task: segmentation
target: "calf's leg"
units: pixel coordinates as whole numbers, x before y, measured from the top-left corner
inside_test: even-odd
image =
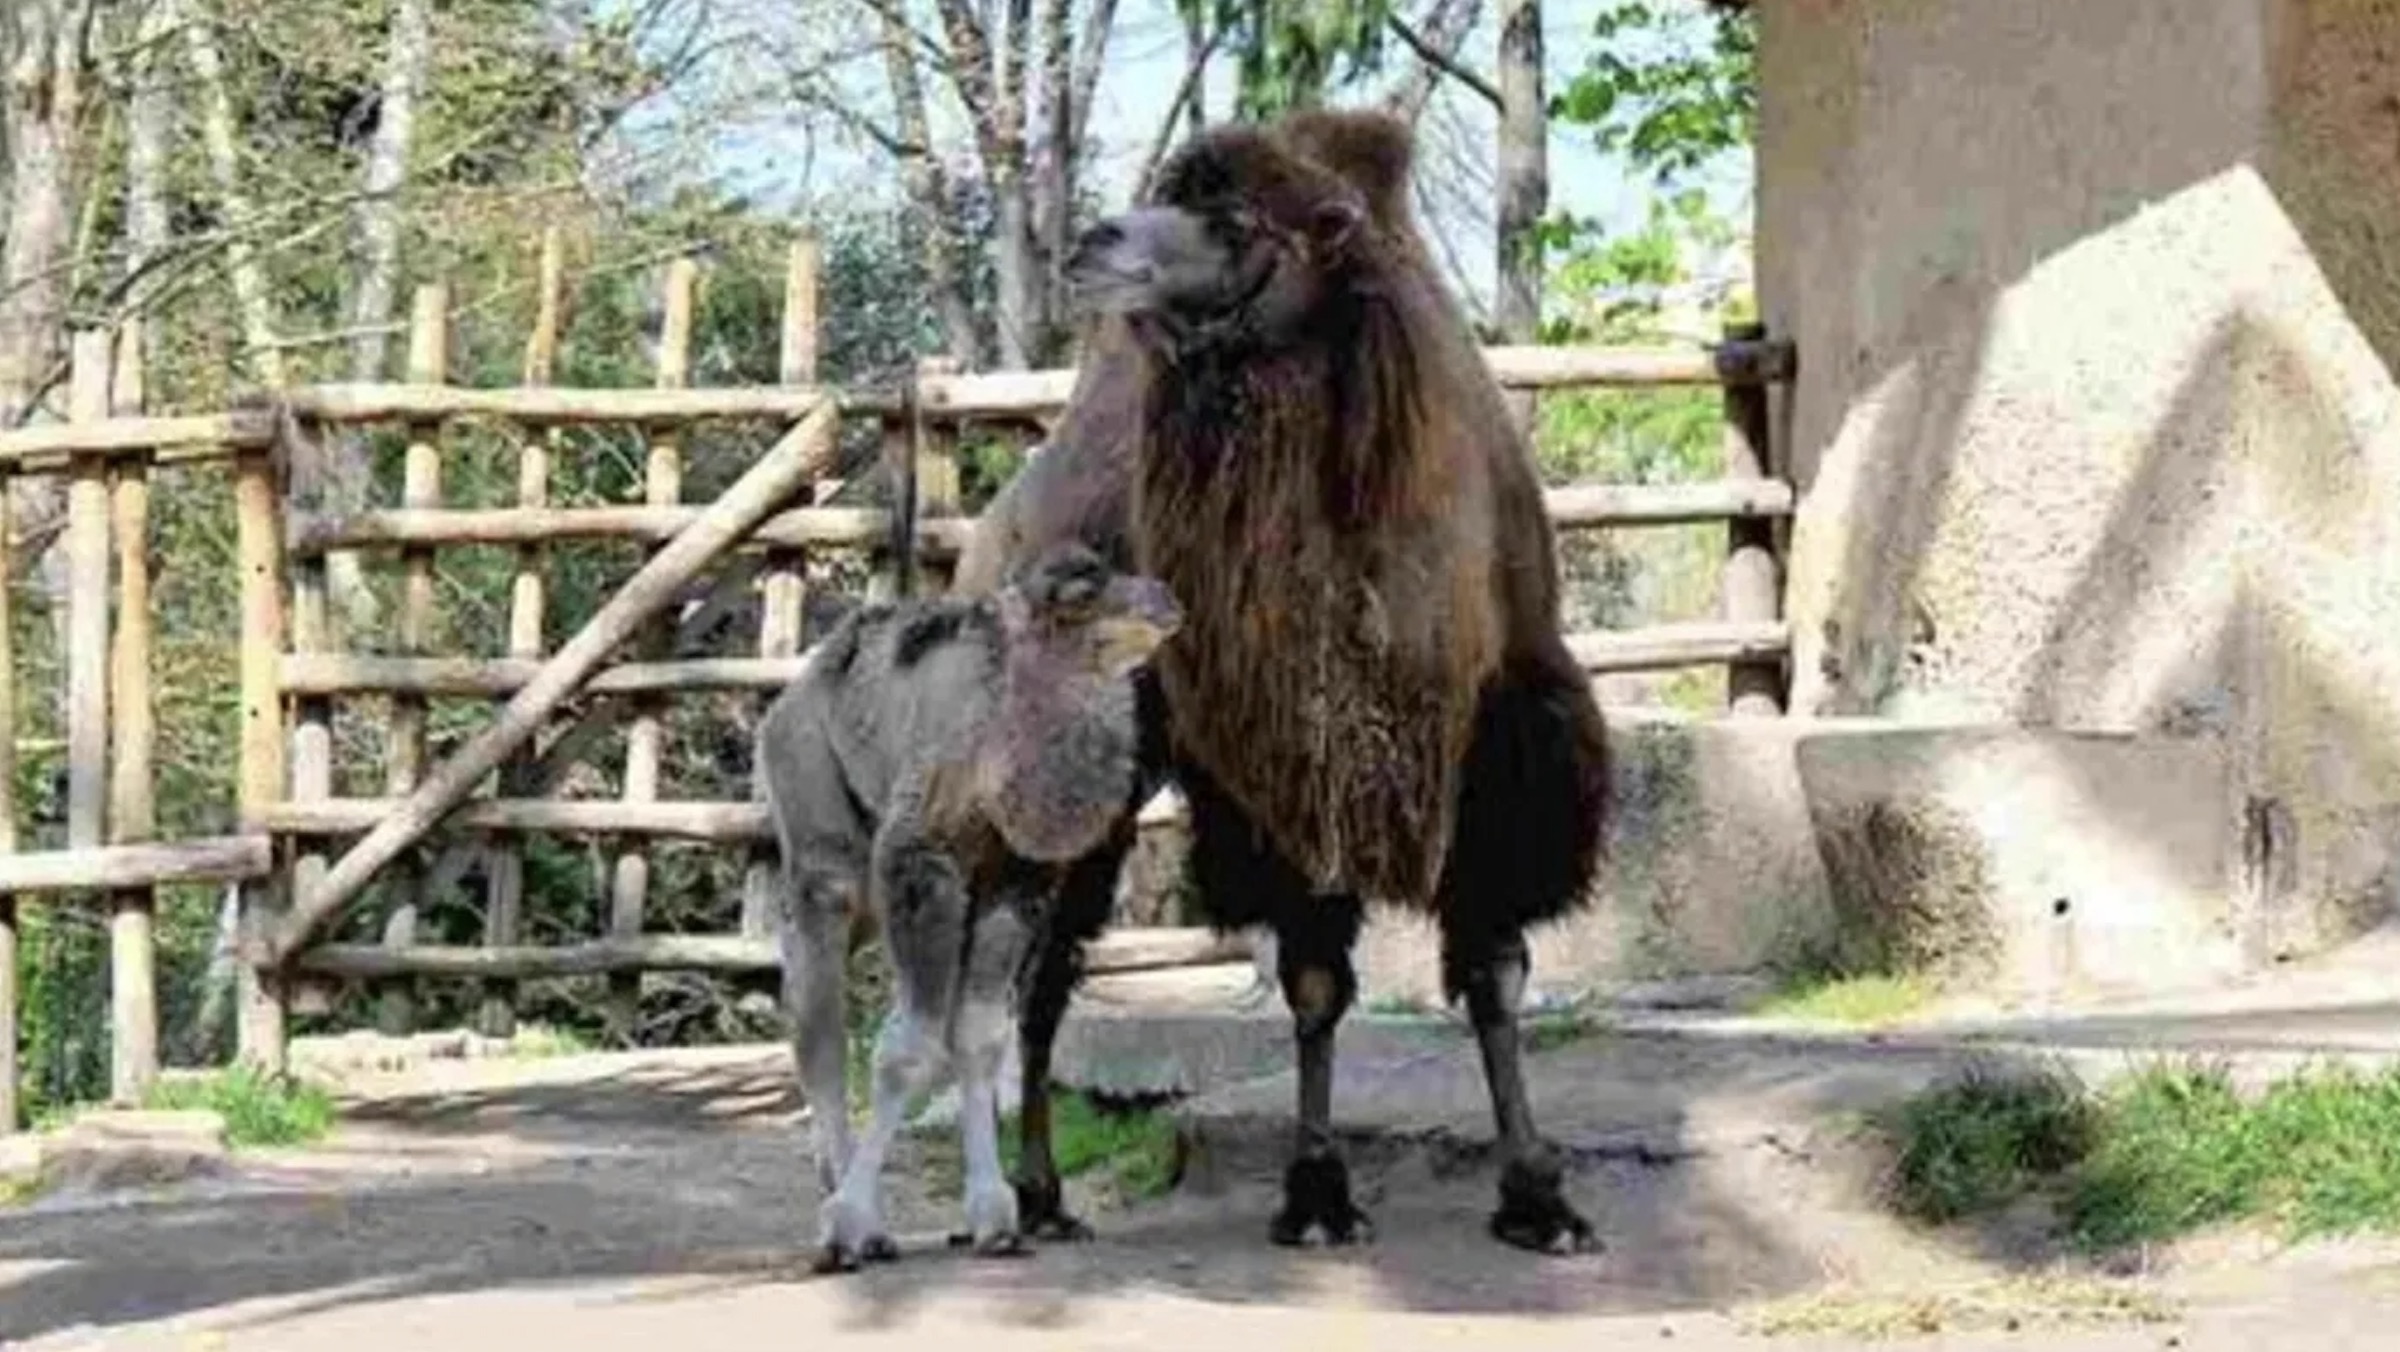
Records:
[[[854,876],[820,864],[805,862],[787,869],[786,906],[780,931],[783,960],[783,998],[791,1021],[795,1064],[810,1124],[820,1196],[831,1197],[847,1168],[852,1152],[847,1079],[845,988],[849,903]]]
[[[998,1148],[997,1079],[1014,1023],[1013,990],[1029,935],[1015,907],[1004,901],[985,907],[974,923],[959,1001],[954,1015],[953,1054],[960,1078],[960,1118],[964,1172],[964,1205],[968,1240],[979,1255],[1023,1253],[1018,1196],[1004,1172]]]
[[[824,1212],[824,1239],[819,1270],[848,1270],[860,1263],[898,1256],[884,1227],[880,1204],[880,1174],[911,1102],[948,1066],[949,1012],[965,947],[969,897],[954,862],[942,851],[912,836],[906,814],[878,834],[872,854],[870,882],[894,976],[894,1001],[877,1038],[871,1121]]]

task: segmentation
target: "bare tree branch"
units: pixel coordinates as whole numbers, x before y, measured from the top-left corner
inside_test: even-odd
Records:
[[[1412,124],[1421,117],[1441,76],[1460,82],[1498,110],[1504,105],[1498,86],[1457,62],[1456,54],[1480,13],[1481,0],[1436,0],[1427,14],[1422,32],[1395,13],[1387,18],[1388,27],[1419,57],[1419,64],[1385,100],[1387,108]]]
[[[1146,197],[1150,191],[1156,174],[1173,143],[1175,128],[1187,108],[1195,104],[1208,64],[1224,36],[1221,30],[1209,34],[1190,56],[1183,76],[1154,136],[1136,180],[1135,196],[1137,200]]]

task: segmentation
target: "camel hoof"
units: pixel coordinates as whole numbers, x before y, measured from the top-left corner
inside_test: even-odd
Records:
[[[1370,1218],[1351,1202],[1345,1163],[1338,1157],[1327,1155],[1296,1159],[1288,1166],[1285,1181],[1285,1203],[1270,1223],[1270,1240],[1285,1247],[1339,1246],[1372,1243],[1374,1231]]]
[[[858,1272],[864,1264],[895,1262],[900,1256],[898,1246],[889,1236],[876,1233],[854,1245],[838,1242],[828,1242],[820,1247],[810,1264],[812,1272],[819,1275]]]
[[[1490,1233],[1504,1243],[1531,1252],[1557,1256],[1597,1253],[1603,1248],[1591,1225],[1564,1200],[1562,1189],[1563,1170],[1553,1159],[1536,1161],[1513,1161],[1504,1168],[1500,1183],[1500,1204],[1489,1220]]]
[[[1018,1181],[1014,1186],[1017,1194],[1020,1233],[1033,1239],[1050,1242],[1086,1242],[1096,1237],[1092,1226],[1064,1209],[1061,1185],[1053,1178],[1045,1182]]]

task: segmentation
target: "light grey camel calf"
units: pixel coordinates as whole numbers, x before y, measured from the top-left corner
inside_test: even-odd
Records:
[[[1131,674],[1182,622],[1175,598],[1156,580],[1114,573],[1093,551],[1072,544],[1048,553],[991,597],[867,606],[844,620],[762,718],[755,747],[784,861],[783,986],[823,1190],[817,1271],[845,1270],[898,1256],[881,1217],[880,1174],[908,1103],[947,1070],[959,1081],[967,1238],[981,1254],[1020,1250],[1016,1193],[1003,1174],[997,1146],[997,1075],[1015,1023],[1016,981],[1066,864],[1094,847],[1126,811],[1136,787],[1137,725]],[[880,929],[893,970],[895,999],[875,1044],[871,1124],[854,1146],[849,1122],[843,1009],[845,956],[865,925]]]

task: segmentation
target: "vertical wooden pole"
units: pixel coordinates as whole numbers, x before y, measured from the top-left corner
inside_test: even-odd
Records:
[[[285,794],[284,725],[277,665],[286,640],[278,485],[272,452],[246,449],[236,459],[237,558],[240,575],[240,685],[241,719],[239,813],[244,831],[258,830],[261,813],[281,801]],[[244,962],[237,965],[237,1055],[248,1067],[278,1075],[287,1070],[285,1008],[281,981]],[[240,931],[247,939],[271,935],[282,904],[285,868],[272,878],[244,881],[239,892]]]
[[[912,400],[915,518],[920,527],[911,535],[917,549],[922,550],[922,521],[954,517],[960,513],[959,423],[955,420],[928,421],[923,414],[921,401]],[[952,570],[948,563],[935,564],[924,561],[921,555],[906,562],[915,569],[918,593],[931,597],[947,591]],[[922,359],[917,367],[921,377],[955,374],[961,368],[954,358],[939,357]]]
[[[779,379],[785,385],[813,384],[817,381],[819,249],[813,238],[794,242],[788,258]],[[799,549],[775,548],[768,550],[761,579],[761,603],[758,651],[762,658],[786,658],[800,653],[805,595],[805,553]],[[745,883],[740,931],[748,938],[766,937],[773,932],[778,911],[780,869],[776,845],[769,842],[753,846]],[[763,769],[753,764],[751,799],[764,800]],[[756,710],[762,714],[772,695],[760,698]]]
[[[564,242],[561,228],[553,225],[543,232],[536,315],[524,356],[523,379],[527,386],[547,386],[554,380],[564,298]],[[514,946],[522,929],[524,858],[521,838],[505,836],[494,839],[489,854],[485,941],[490,948]],[[538,659],[544,654],[547,551],[541,544],[520,545],[512,590],[508,653],[513,658]],[[518,504],[531,509],[548,504],[551,457],[558,429],[545,428],[520,442]],[[517,983],[496,979],[485,984],[478,1026],[485,1036],[500,1038],[514,1034]],[[500,784],[504,796],[524,792],[531,781],[537,760],[531,746],[502,765]]]
[[[69,577],[66,651],[68,784],[67,841],[70,848],[94,848],[104,843],[108,782],[108,682],[110,655],[110,490],[107,459],[99,454],[76,455],[69,464],[67,547]],[[107,332],[86,330],[73,335],[68,419],[75,423],[104,422],[109,415],[112,348]],[[111,1021],[112,1089],[116,1068],[127,1062],[129,1029]],[[116,927],[112,924],[111,963],[112,1015],[116,989],[127,975],[117,967]]]
[[[13,544],[4,513],[0,513],[0,853],[16,852],[16,767],[13,644]],[[19,1080],[18,903],[14,895],[0,893],[0,1136],[15,1132],[21,1123],[18,1089]],[[12,476],[0,471],[0,504],[11,502]]]
[[[867,582],[866,595],[869,602],[888,602],[914,592],[913,554],[917,491],[916,422],[915,409],[917,401],[912,379],[905,411],[882,422],[879,457],[890,487],[890,526]]]
[[[107,837],[111,844],[145,843],[155,836],[153,785],[155,730],[151,674],[153,624],[148,529],[150,455],[146,451],[122,457],[116,465],[112,490],[118,590],[116,625],[110,677],[113,745]],[[155,964],[155,888],[144,886],[110,894],[112,1045],[112,1100],[135,1105],[145,1097],[158,1072],[158,1021]],[[135,319],[119,329],[111,414],[139,417],[145,401],[141,324]]]
[[[689,357],[697,289],[698,267],[691,259],[677,259],[666,271],[656,384],[661,388],[681,388],[689,384]],[[629,722],[622,799],[629,803],[652,802],[658,797],[665,738],[665,700],[655,695],[636,697]],[[620,842],[611,877],[610,933],[616,938],[637,938],[643,930],[650,870],[648,839],[628,837]],[[644,501],[651,506],[671,506],[680,502],[683,466],[681,428],[662,427],[651,430],[646,464]],[[640,986],[639,972],[611,976],[609,1012],[619,1041],[630,1041],[635,1033]],[[642,646],[655,653],[663,631],[656,623],[647,630]]]
[[[331,699],[321,696],[306,696],[293,699],[289,795],[295,803],[322,801],[332,796],[334,755]],[[295,654],[330,653],[334,646],[325,555],[313,553],[290,562],[290,646]],[[289,505],[302,512],[321,510],[327,493],[327,425],[311,421],[285,425]],[[323,837],[303,837],[297,846],[280,901],[292,902],[315,893],[331,868]],[[288,1001],[290,990],[278,971],[258,972],[262,999]],[[248,935],[254,944],[268,941],[276,930],[258,929]],[[279,1054],[285,1049],[280,1039],[271,1048]]]
[[[1730,522],[1722,586],[1722,609],[1725,620],[1737,622],[1772,621],[1780,616],[1782,584],[1773,521],[1759,518],[1738,518]],[[1729,383],[1724,388],[1724,475],[1730,481],[1765,479],[1774,473],[1770,442],[1768,388],[1763,382]],[[1787,689],[1781,660],[1735,663],[1728,671],[1728,711],[1735,716],[1779,716],[1784,710]],[[1739,324],[1726,326],[1726,341],[1758,341],[1766,335],[1763,324]]]
[[[411,384],[444,384],[448,369],[448,289],[434,282],[416,290],[410,325],[406,377]],[[405,656],[429,653],[434,615],[434,549],[414,546],[402,549],[403,580],[397,639],[397,650]],[[423,775],[426,757],[427,705],[422,695],[394,695],[391,706],[387,785],[390,796],[404,799]],[[402,504],[405,508],[437,508],[441,502],[441,428],[438,422],[412,424],[405,453]],[[414,852],[390,871],[392,901],[382,937],[385,948],[401,950],[414,944],[426,874]],[[415,981],[405,977],[392,979],[380,993],[378,1024],[387,1035],[405,1036],[414,1030]]]

